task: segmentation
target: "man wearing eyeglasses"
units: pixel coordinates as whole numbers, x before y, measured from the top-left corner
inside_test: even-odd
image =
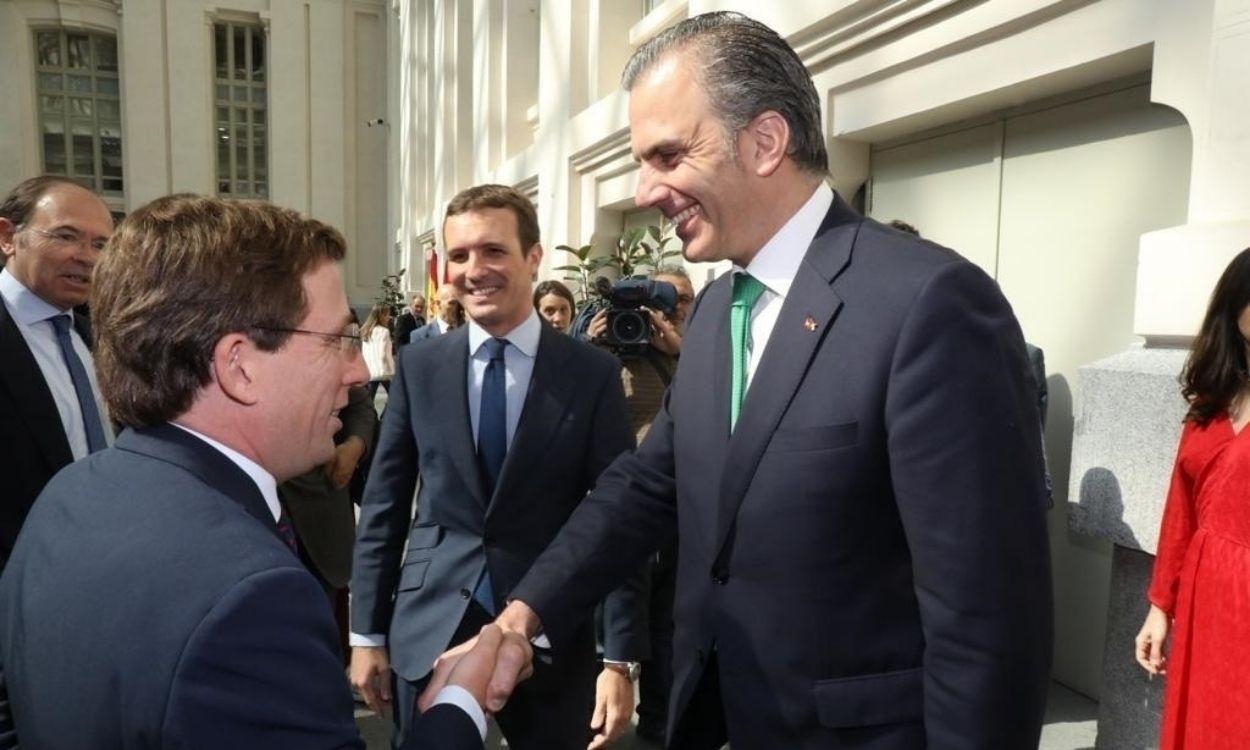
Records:
[[[97,195],[67,178],[47,176],[28,179],[14,188],[0,204],[0,245],[5,265],[0,274],[0,443],[0,474],[5,500],[0,506],[0,572],[4,567],[18,533],[36,496],[58,469],[111,443],[113,437],[96,381],[87,319],[71,309],[87,301],[93,269],[114,226],[110,213]]]
[[[368,380],[338,267],[346,252],[343,237],[328,225],[264,203],[174,194],[139,208],[122,223],[97,269],[92,299],[100,387],[117,422],[125,426],[115,445],[68,466],[52,479],[36,501],[0,582],[0,747],[21,747],[352,748],[362,749],[331,611],[319,584],[298,559],[299,545],[276,485],[330,459],[350,388]],[[438,696],[404,748],[481,750],[489,680],[501,661],[523,665],[530,652],[526,640],[483,627],[485,646]]]

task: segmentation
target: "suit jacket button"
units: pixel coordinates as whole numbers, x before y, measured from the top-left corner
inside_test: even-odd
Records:
[[[728,580],[728,576],[726,574],[717,572],[713,574],[712,579],[715,584],[722,586],[726,584]]]
[[[466,588],[461,588],[460,593],[462,599],[469,599],[471,596],[471,592]]]

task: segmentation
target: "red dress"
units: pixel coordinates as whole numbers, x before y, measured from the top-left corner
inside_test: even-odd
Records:
[[[1219,415],[1204,427],[1186,421],[1164,513],[1149,600],[1173,616],[1170,649],[1167,653],[1161,750],[1244,750],[1250,747],[1250,435],[1234,434],[1228,415]]]

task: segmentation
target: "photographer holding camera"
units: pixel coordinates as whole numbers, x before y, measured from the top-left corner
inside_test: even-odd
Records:
[[[611,286],[604,279],[597,286],[602,300],[586,324],[582,318],[573,325],[574,334],[613,351],[622,361],[622,373],[632,428],[640,443],[659,409],[680,354],[686,317],[694,300],[693,284],[682,265],[671,265],[659,267],[648,280],[628,279]],[[677,546],[676,537],[652,558],[649,606],[650,658],[641,665],[637,736],[662,746],[672,677],[672,642]]]
[[[620,358],[631,422],[638,441],[643,438],[659,408],[665,390],[671,380],[681,348],[684,320],[694,299],[692,283],[683,267],[673,265],[660,267],[647,279],[631,278],[612,283],[600,277],[595,288],[599,298],[580,313],[572,328],[573,334],[611,351]]]

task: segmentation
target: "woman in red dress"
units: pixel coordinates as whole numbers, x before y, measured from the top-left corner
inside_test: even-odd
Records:
[[[1161,528],[1149,597],[1150,609],[1136,641],[1136,659],[1150,674],[1166,674],[1161,750],[1243,750],[1250,747],[1250,437],[1240,434],[1250,420],[1250,379],[1247,362],[1250,351],[1250,251],[1239,252],[1221,276],[1182,375],[1182,392],[1191,407],[1186,417]],[[1166,657],[1163,648],[1170,631],[1171,641]]]

